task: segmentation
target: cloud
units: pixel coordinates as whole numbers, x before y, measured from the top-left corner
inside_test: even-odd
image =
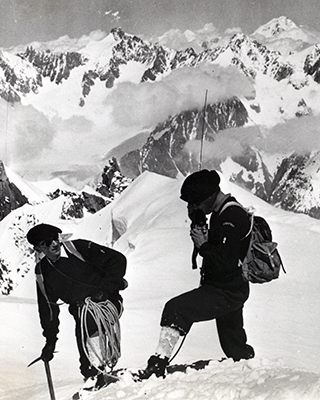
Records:
[[[223,68],[210,64],[203,64],[198,69],[186,67],[175,70],[169,75],[161,80],[153,82],[146,82],[142,84],[136,84],[127,82],[119,84],[108,99],[113,106],[113,111],[112,116],[117,124],[128,127],[133,126],[152,126],[167,119],[168,117],[187,110],[200,109],[204,107],[205,94],[208,90],[208,103],[213,103],[236,96],[251,96],[254,90],[251,82],[249,78],[245,77],[233,67]]]
[[[241,155],[245,152],[249,145],[252,145],[252,141],[257,143],[260,133],[258,127],[248,127],[246,128],[235,128],[219,131],[214,141],[209,141],[205,140],[203,143],[202,156],[204,162],[214,162],[218,164],[229,157],[237,157]],[[201,142],[198,140],[187,141],[185,145],[185,150],[189,153],[194,154],[196,158],[199,158]]]
[[[207,48],[211,48],[224,47],[228,45],[231,37],[236,33],[242,32],[241,28],[228,28],[222,33],[211,23],[206,23],[201,29],[193,30],[188,29],[184,31],[176,28],[172,28],[161,35],[152,35],[151,37],[146,35],[139,35],[142,39],[156,43],[168,48],[178,50],[184,50],[188,48],[192,48],[198,53]]]
[[[22,106],[18,103],[13,106],[1,102],[0,112],[4,123],[1,127],[0,152],[0,157],[7,162],[14,160],[28,161],[33,159],[43,152],[45,148],[49,147],[53,140],[55,132],[48,120],[43,114],[35,109],[31,106]]]
[[[83,187],[85,182],[97,184],[102,181],[101,172],[102,174],[102,169],[98,166],[94,164],[90,164],[80,165],[74,164],[76,165],[70,165],[69,169],[63,170],[58,170],[51,173],[50,179],[56,177],[61,179],[67,183],[72,187],[81,190]]]
[[[37,104],[38,110],[31,106],[16,105],[10,106],[4,102],[0,102],[0,117],[7,123],[2,126],[0,143],[1,147],[0,155],[7,165],[27,178],[39,174],[39,179],[47,178],[52,171],[71,170],[74,165],[78,165],[77,171],[80,177],[80,165],[85,167],[91,163],[103,168],[103,157],[124,141],[138,134],[145,127],[153,128],[157,123],[165,121],[168,117],[187,110],[203,108],[206,90],[208,90],[208,102],[214,102],[237,95],[242,97],[253,90],[250,81],[232,68],[221,68],[210,65],[203,65],[198,69],[186,67],[175,71],[158,81],[135,84],[128,82],[119,83],[105,96],[95,97],[82,109],[66,107],[63,96],[53,96],[52,100]],[[50,112],[55,109],[56,113]]]
[[[60,36],[59,38],[51,41],[43,42],[33,41],[28,45],[31,46],[35,49],[39,51],[47,51],[49,48],[51,52],[55,53],[79,51],[83,50],[87,46],[94,42],[98,42],[102,40],[107,37],[109,33],[99,30],[95,30],[88,34],[83,35],[78,38],[71,38],[67,35]],[[10,49],[10,52],[18,54],[16,53],[24,52],[26,48],[26,45],[18,45]]]
[[[307,116],[290,120],[285,123],[276,125],[274,128],[268,129],[257,126],[246,127],[227,129],[219,132],[213,142],[205,141],[203,147],[203,162],[211,161],[219,163],[229,157],[238,157],[242,155],[247,151],[248,147],[253,147],[269,154],[289,154],[294,152],[301,155],[314,151],[320,150],[320,117]],[[188,141],[185,146],[185,150],[194,154],[198,157],[200,150],[200,141]]]
[[[266,138],[260,139],[258,143],[263,150],[267,152],[272,153],[283,151],[296,152],[300,154],[304,154],[314,150],[320,150],[320,116],[306,116],[304,117],[292,119],[283,124],[278,124],[269,131]]]
[[[179,29],[171,29],[166,32],[160,36],[154,35],[148,38],[141,36],[146,39],[154,43],[158,43],[163,46],[172,49],[179,50],[183,50],[191,47],[197,52],[203,51],[203,43],[216,42],[221,36],[221,35],[217,28],[211,23],[207,23],[203,28],[195,31],[187,30],[183,32]]]
[[[51,119],[30,105],[26,106],[17,103],[13,106],[0,99],[0,117],[3,122],[0,128],[0,158],[8,166],[27,179],[48,179],[53,171],[65,169],[77,171],[79,177],[86,177],[85,171],[89,171],[88,164],[97,165],[97,160],[101,160],[101,154],[105,154],[110,149],[106,137],[106,131],[84,116],[73,116],[67,119],[63,119],[57,116]]]

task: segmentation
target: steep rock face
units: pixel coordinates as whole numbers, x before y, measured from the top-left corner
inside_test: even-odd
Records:
[[[296,207],[297,199],[298,195],[297,191],[301,189],[309,189],[311,188],[309,180],[304,174],[304,170],[309,158],[308,156],[303,156],[293,155],[284,159],[279,168],[273,182],[273,189],[269,200],[274,204],[279,204],[283,205],[285,209],[291,210]]]
[[[245,188],[264,200],[269,201],[270,194],[272,191],[272,187],[273,177],[268,168],[260,152],[253,148],[249,147],[240,155],[242,156],[233,157],[225,163],[232,162],[234,165],[226,169],[233,171],[229,177],[228,175],[229,180]],[[224,167],[220,164],[220,168],[224,173]]]
[[[293,74],[293,67],[280,61],[281,54],[278,52],[268,50],[265,46],[243,34],[236,34],[231,38],[229,46],[234,56],[232,60],[232,64],[238,67],[246,73],[244,74],[254,77],[259,72],[272,77],[278,81],[287,78]]]
[[[0,96],[5,100],[12,103],[19,102],[21,98],[20,94],[27,94],[31,92],[38,93],[38,87],[42,85],[41,77],[29,63],[22,60],[18,56],[13,56],[8,53],[0,51]]]
[[[194,66],[198,61],[198,56],[196,52],[195,52],[193,48],[188,48],[184,51],[177,51],[171,61],[170,64],[171,69],[175,69],[180,67],[189,66]]]
[[[48,50],[45,52],[41,51],[37,51],[30,46],[26,49],[24,53],[20,53],[19,55],[22,59],[27,61],[34,66],[39,73],[43,77],[49,77],[51,82],[58,84],[64,80],[68,79],[71,70],[82,65],[86,63],[87,59],[83,57],[80,53],[75,52],[57,53],[59,54],[52,53]]]
[[[305,60],[304,67],[304,71],[307,75],[311,75],[315,81],[315,82],[320,83],[320,46],[316,45],[307,56]]]
[[[264,200],[285,210],[294,212],[303,213],[315,218],[320,219],[320,206],[319,202],[320,194],[319,180],[320,176],[320,152],[316,151],[312,153],[301,155],[294,153],[288,156],[279,157],[278,163],[272,173],[268,168],[268,155],[262,154],[250,147],[240,158],[229,159],[221,164],[219,168],[225,176],[227,178],[245,188]]]
[[[146,42],[136,36],[127,34],[119,28],[114,28],[111,32],[117,42],[112,49],[112,55],[106,65],[99,63],[96,69],[87,71],[84,75],[82,80],[83,92],[84,97],[88,96],[95,80],[98,79],[105,82],[106,88],[111,88],[114,86],[115,80],[120,77],[120,69],[121,65],[125,65],[132,60],[146,65],[146,71],[141,77],[141,81],[151,80],[155,80],[155,76],[159,73],[163,73],[167,67],[167,60],[170,54],[161,46]]]
[[[27,199],[15,185],[9,181],[2,161],[0,161],[0,221],[6,216],[13,210],[18,208],[27,203],[29,203]]]
[[[61,219],[83,218],[86,211],[90,213],[95,213],[104,207],[110,202],[100,196],[96,195],[90,194],[84,191],[80,193],[71,192],[58,189],[55,192],[49,193],[48,197],[52,200],[57,198],[63,196],[65,199],[63,207],[61,214]]]
[[[147,170],[171,177],[176,177],[179,172],[185,175],[189,172],[197,169],[199,161],[189,153],[185,151],[185,144],[191,140],[201,140],[202,136],[202,126],[203,120],[202,113],[196,109],[179,114],[171,118],[164,123],[158,125],[150,135],[145,145],[141,148],[130,152],[121,158],[121,169],[128,176],[136,176]],[[224,102],[219,102],[208,106],[206,110],[206,128],[204,131],[204,140],[213,140],[214,133],[229,128],[239,126],[243,126],[247,120],[248,115],[246,109],[238,98],[233,98]]]
[[[272,185],[272,189],[269,201],[273,204],[277,205],[286,210],[305,213],[315,218],[320,219],[319,188],[318,184],[320,163],[320,157],[319,152],[303,155],[293,154],[283,160],[276,174]]]
[[[157,77],[157,75],[160,75],[164,73],[169,69],[168,64],[168,60],[169,54],[165,49],[160,46],[157,50],[151,67],[146,70],[142,77],[141,81],[144,82],[148,80],[154,81]]]
[[[113,200],[115,196],[123,192],[128,186],[132,181],[131,179],[125,176],[121,173],[119,165],[116,158],[114,156],[108,163],[105,167],[102,174],[102,181],[97,187],[97,192]]]

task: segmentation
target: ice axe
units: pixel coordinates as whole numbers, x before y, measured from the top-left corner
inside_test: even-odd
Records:
[[[43,360],[44,362],[47,379],[50,395],[51,400],[56,400],[54,390],[52,378],[50,369],[49,362],[45,360]],[[29,364],[28,367],[41,360],[42,359],[41,356],[40,356]]]

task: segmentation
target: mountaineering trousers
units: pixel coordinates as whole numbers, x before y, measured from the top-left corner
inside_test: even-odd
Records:
[[[217,330],[221,346],[226,356],[231,358],[235,361],[242,359],[248,359],[254,357],[254,351],[252,347],[246,344],[247,338],[243,325],[243,306],[249,295],[249,285],[244,283],[240,290],[232,291],[223,289],[210,285],[204,285],[173,298],[166,303],[162,315],[160,325],[175,328],[184,336],[189,332],[193,323],[203,321],[216,320]]]
[[[80,357],[79,359],[80,363],[80,371],[82,375],[86,378],[98,375],[98,370],[93,366],[92,366],[85,352],[83,345],[83,341],[81,333],[81,306],[75,305],[70,305],[69,310],[70,314],[74,317],[75,323],[75,332],[77,344],[78,349]],[[98,329],[96,323],[94,319],[90,313],[88,313],[86,322],[89,336],[94,335]],[[118,301],[113,302],[117,309],[120,316],[122,308],[122,301],[118,300]],[[118,297],[121,298],[121,296]]]

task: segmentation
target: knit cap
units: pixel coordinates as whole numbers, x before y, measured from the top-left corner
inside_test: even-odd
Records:
[[[219,190],[220,177],[214,169],[210,171],[205,169],[200,171],[195,172],[187,177],[183,183],[181,189],[181,194],[180,198],[186,202],[198,205],[199,204]]]
[[[28,231],[27,236],[27,241],[34,246],[41,242],[47,240],[60,233],[63,231],[59,228],[48,224],[42,224],[44,223],[36,225]]]

